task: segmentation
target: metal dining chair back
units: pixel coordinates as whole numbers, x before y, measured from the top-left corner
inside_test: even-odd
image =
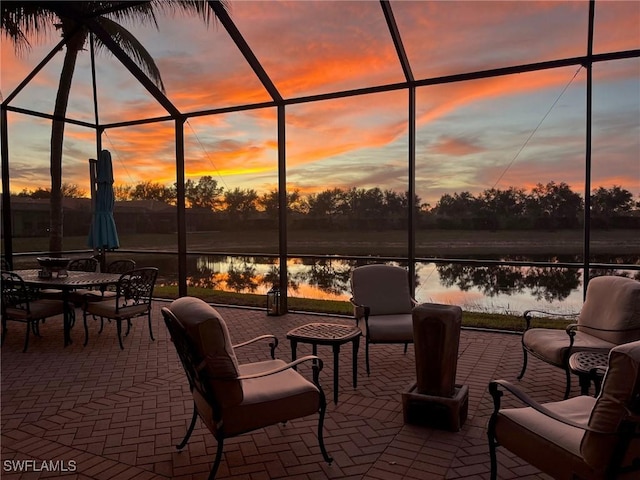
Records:
[[[88,330],[87,319],[89,315],[100,318],[101,322],[99,333],[101,333],[104,325],[104,319],[112,320],[116,322],[118,337],[120,348],[124,349],[122,341],[122,322],[127,321],[127,328],[125,336],[129,334],[131,326],[131,319],[147,316],[150,338],[154,340],[151,321],[151,308],[153,292],[158,273],[158,269],[154,267],[145,267],[143,268],[135,269],[121,275],[116,286],[115,296],[107,300],[96,302],[85,302],[83,309],[83,317],[85,333],[85,346],[88,341]]]
[[[2,305],[1,303],[2,329],[0,344],[3,344],[7,333],[7,321],[9,320],[26,323],[26,335],[22,352],[26,352],[29,343],[30,333],[40,337],[39,322],[46,318],[64,314],[65,309],[63,301],[59,300],[38,299],[33,290],[29,288],[18,274],[10,271],[1,271]]]

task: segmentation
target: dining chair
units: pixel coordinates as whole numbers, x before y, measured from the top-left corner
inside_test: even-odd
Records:
[[[30,332],[39,337],[39,321],[59,315],[64,315],[65,309],[63,300],[43,299],[34,298],[34,291],[26,286],[22,278],[17,273],[2,270],[1,275],[2,302],[1,307],[2,338],[0,344],[3,344],[7,333],[7,320],[21,322],[26,324],[26,334],[24,343],[23,352],[26,352],[29,344]]]
[[[320,449],[325,461],[330,464],[333,460],[326,451],[323,438],[323,427],[327,401],[319,382],[319,373],[322,368],[322,359],[313,355],[306,356],[289,363],[274,358],[278,339],[272,335],[263,335],[233,346],[225,321],[218,311],[199,298],[191,297],[181,297],[162,309],[164,320],[186,375],[194,404],[192,419],[184,438],[178,446],[179,450],[185,447],[199,417],[217,441],[217,449],[213,465],[208,478],[214,480],[222,458],[224,441],[228,438],[266,427],[311,415],[318,414],[317,436]],[[272,359],[250,363],[239,363],[235,350],[260,340],[270,341]],[[307,379],[294,368],[304,362],[312,362],[313,382]],[[297,430],[291,434],[299,438],[302,434]]]
[[[107,273],[120,273],[120,274],[128,272],[136,268],[136,262],[131,259],[124,259],[120,260],[116,260],[111,262],[106,266],[105,271]]]
[[[112,299],[116,296],[116,286],[107,286],[99,289],[85,290],[79,292],[81,296],[84,296],[83,301],[92,302],[102,301]],[[125,259],[121,260],[116,260],[109,263],[105,268],[105,273],[122,274],[134,270],[136,266],[136,261],[129,259]]]
[[[116,285],[115,295],[113,298],[97,302],[86,300],[89,295],[85,295],[85,301],[83,307],[83,319],[85,334],[84,346],[88,344],[88,330],[87,317],[100,318],[100,326],[99,333],[102,333],[105,319],[115,321],[120,348],[124,349],[122,341],[122,322],[126,321],[127,325],[125,336],[129,334],[131,326],[131,319],[147,316],[150,338],[154,342],[151,319],[151,311],[153,291],[157,277],[158,269],[154,267],[145,267],[143,268],[135,269],[121,275]]]
[[[351,289],[352,293],[351,302],[354,308],[354,316],[365,337],[365,349],[366,371],[370,375],[369,345],[373,343],[404,343],[404,352],[407,352],[408,344],[413,342],[413,327],[412,310],[418,303],[411,297],[408,271],[402,267],[380,264],[372,264],[358,267],[351,272]]]

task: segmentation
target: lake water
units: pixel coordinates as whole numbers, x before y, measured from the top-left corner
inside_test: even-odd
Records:
[[[417,263],[416,268],[416,288],[415,297],[417,301],[459,305],[469,311],[519,314],[530,308],[556,311],[561,313],[578,312],[582,306],[583,290],[582,270],[575,268],[491,265],[487,266],[472,266],[456,264]],[[277,259],[261,257],[200,256],[189,264],[189,284],[243,293],[265,294],[278,278]],[[352,269],[362,263],[353,260],[293,258],[288,261],[289,280],[288,297],[340,300],[348,301],[350,297],[349,275]],[[634,277],[639,271],[614,270],[603,272],[591,271],[590,275],[615,274]]]

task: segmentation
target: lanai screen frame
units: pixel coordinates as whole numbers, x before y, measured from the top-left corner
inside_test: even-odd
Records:
[[[180,111],[132,61],[93,17],[82,17],[70,9],[67,14],[94,34],[146,89],[167,112],[167,116],[105,124],[99,124],[94,67],[92,68],[95,117],[95,124],[67,118],[59,120],[96,130],[96,152],[101,151],[101,134],[108,129],[170,121],[175,122],[178,260],[178,292],[181,297],[187,295],[187,260],[185,178],[184,124],[189,118],[273,107],[277,110],[278,173],[278,194],[279,206],[278,229],[279,285],[288,285],[286,166],[286,106],[400,90],[408,91],[407,119],[408,129],[408,150],[407,154],[408,186],[407,262],[411,279],[415,279],[415,243],[416,211],[415,205],[416,179],[416,92],[418,87],[468,81],[580,65],[586,69],[586,101],[584,220],[583,228],[584,290],[586,290],[590,265],[590,213],[592,124],[593,64],[606,61],[640,58],[640,49],[593,54],[595,0],[589,0],[588,31],[585,55],[563,59],[415,80],[389,0],[380,0],[380,5],[405,78],[404,82],[284,99],[279,91],[226,11],[219,1],[209,0],[208,4],[270,96],[271,101],[185,113]],[[4,240],[5,254],[11,262],[13,253],[9,180],[8,111],[54,120],[54,115],[13,107],[9,105],[15,97],[55,55],[65,44],[64,38],[0,105],[1,124],[0,128]],[[287,295],[280,295],[281,311],[287,312]]]

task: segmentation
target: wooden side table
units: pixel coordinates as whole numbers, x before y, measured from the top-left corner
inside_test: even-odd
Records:
[[[317,345],[331,345],[333,350],[334,364],[334,404],[338,404],[339,364],[339,358],[340,346],[348,342],[352,342],[353,354],[352,364],[353,374],[353,386],[357,389],[357,358],[359,346],[359,340],[362,334],[361,330],[358,327],[338,324],[324,323],[311,323],[293,329],[286,334],[291,343],[292,357],[292,361],[296,361],[297,347],[297,342],[307,343],[312,345],[313,354],[317,356]]]
[[[588,395],[591,382],[593,382],[595,387],[595,396],[599,396],[602,379],[608,367],[608,352],[579,351],[571,355],[569,359],[569,365],[570,371],[578,376],[581,389],[581,395]]]

